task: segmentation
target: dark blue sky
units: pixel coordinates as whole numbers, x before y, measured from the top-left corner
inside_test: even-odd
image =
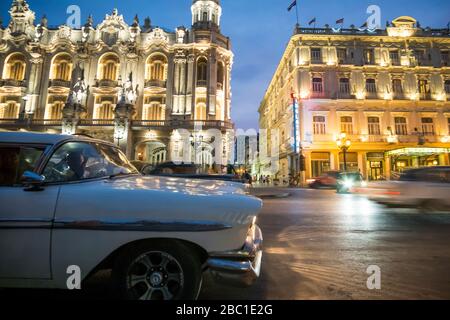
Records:
[[[233,118],[239,128],[257,128],[258,120],[257,109],[291,35],[295,22],[295,12],[288,13],[287,8],[293,0],[222,0],[223,11],[222,32],[231,37],[235,59],[233,74]],[[339,18],[345,18],[344,28],[354,24],[359,27],[367,18],[366,9],[370,4],[380,5],[382,25],[398,16],[405,15],[413,16],[425,27],[445,27],[450,20],[450,1],[446,0],[368,0],[298,0],[300,20],[302,25],[313,18],[317,17],[317,28],[327,23],[331,25]],[[88,15],[92,12],[96,24],[102,21],[106,13],[110,13],[116,6],[130,24],[136,12],[142,23],[146,16],[150,16],[152,24],[171,29],[181,25],[191,26],[190,7],[192,0],[29,0],[30,7],[37,13],[38,20],[45,12],[51,25],[59,25],[67,20],[66,9],[70,4],[77,4],[81,8],[83,24]],[[0,16],[5,22],[9,20],[8,10],[12,0],[0,0]]]

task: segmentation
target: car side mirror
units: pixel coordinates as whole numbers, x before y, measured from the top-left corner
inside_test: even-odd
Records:
[[[41,188],[45,181],[45,177],[36,173],[29,171],[25,171],[22,176],[21,180],[27,188],[26,187],[25,191],[42,191],[43,189]]]

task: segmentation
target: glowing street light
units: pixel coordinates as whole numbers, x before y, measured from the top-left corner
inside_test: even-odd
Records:
[[[347,171],[347,163],[346,156],[347,152],[351,146],[351,140],[347,138],[347,134],[343,132],[339,135],[339,136],[336,141],[337,147],[343,152],[344,166],[344,171]]]

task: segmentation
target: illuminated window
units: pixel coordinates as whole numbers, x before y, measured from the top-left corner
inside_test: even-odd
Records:
[[[195,120],[206,120],[207,116],[206,108],[206,104],[204,103],[198,103],[195,108]]]
[[[315,135],[325,135],[326,133],[326,120],[324,116],[314,116],[313,119],[313,130]]]
[[[59,80],[70,81],[72,72],[72,60],[70,55],[68,54],[61,54],[59,55],[58,55],[54,58],[52,63],[50,79],[55,80],[55,79]]]
[[[19,105],[15,102],[9,102],[4,105],[5,106],[0,107],[0,118],[5,119],[14,119],[18,118],[19,114]]]
[[[153,80],[166,81],[167,77],[167,59],[162,55],[156,55],[148,58],[147,64],[146,79],[151,80]]]
[[[353,120],[351,116],[345,116],[341,117],[341,132],[344,133],[349,134],[353,134]]]
[[[399,51],[397,50],[392,50],[394,51],[390,51],[389,53],[391,64],[396,66],[400,65],[400,58]]]
[[[368,117],[368,129],[369,135],[380,135],[381,132],[380,127],[380,121],[379,117]]]
[[[114,119],[114,115],[113,106],[111,102],[105,102],[96,107],[95,119],[102,120],[109,120]]]
[[[450,118],[447,118],[448,122],[448,135],[450,135]]]
[[[349,94],[350,94],[350,82],[348,78],[340,78],[339,81],[339,89],[340,93]]]
[[[312,48],[311,51],[311,62],[314,63],[322,63],[322,53],[321,48]]]
[[[422,131],[424,135],[434,135],[435,133],[434,123],[433,118],[427,117],[425,117],[421,119],[422,127]]]
[[[62,101],[57,101],[48,106],[48,107],[46,115],[46,119],[55,120],[63,119],[62,118],[62,110],[64,106],[65,103]]]
[[[395,133],[398,135],[407,135],[408,133],[407,126],[407,122],[405,117],[395,117],[394,122],[395,120]]]
[[[366,92],[368,93],[375,94],[377,92],[376,83],[375,79],[369,79],[371,78],[367,79],[366,80]]]
[[[106,80],[117,81],[118,79],[119,73],[120,61],[118,57],[114,54],[108,54],[103,57],[102,58],[100,62],[100,80]]]
[[[152,102],[149,107],[148,105],[144,110],[144,114],[143,116],[144,120],[149,120],[153,121],[160,120],[164,120],[165,118],[164,110],[163,106],[160,103],[156,102]]]
[[[5,64],[3,78],[5,79],[9,79],[13,80],[22,81],[25,79],[26,64],[26,60],[24,55],[20,53],[15,53],[8,58]]]
[[[323,93],[323,85],[322,78],[313,78],[312,81],[312,91],[315,93]]]

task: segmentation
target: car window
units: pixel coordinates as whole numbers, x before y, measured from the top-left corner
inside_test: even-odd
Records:
[[[44,151],[44,148],[26,147],[0,147],[0,186],[12,186],[20,183],[20,179],[25,171],[33,171]]]
[[[130,163],[124,154],[118,149],[110,146],[99,144],[94,144],[82,142],[70,142],[61,146],[52,156],[45,168],[43,174],[46,178],[46,182],[55,183],[77,181],[105,177],[120,174],[128,174],[137,173],[137,171]]]

